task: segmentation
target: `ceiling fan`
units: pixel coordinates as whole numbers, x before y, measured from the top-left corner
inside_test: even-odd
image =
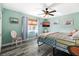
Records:
[[[53,13],[57,11],[53,9],[50,7],[54,7],[60,3],[53,3],[49,5],[48,6],[45,2],[43,5],[43,9],[42,12],[44,13],[40,14],[45,16],[43,17],[50,16],[48,15],[53,16],[55,15]]]
[[[42,10],[45,16],[44,17],[48,15],[53,16],[55,15],[51,13],[57,12],[55,11],[57,10],[48,11],[49,8],[45,8],[45,10]]]

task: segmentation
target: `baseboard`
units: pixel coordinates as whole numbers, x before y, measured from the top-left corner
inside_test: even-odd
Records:
[[[10,42],[12,43],[3,44],[1,48],[6,48],[7,47],[16,45],[16,42]],[[27,40],[22,40],[22,43],[25,43],[36,39],[36,37],[32,38],[28,38]],[[29,39],[30,39],[30,40],[29,41]],[[18,44],[19,44],[19,43],[18,42]]]

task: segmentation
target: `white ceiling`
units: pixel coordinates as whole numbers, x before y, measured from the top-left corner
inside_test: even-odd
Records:
[[[50,11],[51,9],[55,9],[57,12],[54,13],[55,16],[51,16],[54,17],[64,15],[76,12],[79,12],[79,4],[77,3],[51,3],[53,4],[47,3],[4,3],[3,6],[5,8],[17,11],[25,13],[31,15],[39,17],[43,17],[44,16],[39,14],[44,13],[42,11],[46,6],[44,5],[46,5],[51,7]],[[49,15],[49,17],[50,17],[50,16]]]

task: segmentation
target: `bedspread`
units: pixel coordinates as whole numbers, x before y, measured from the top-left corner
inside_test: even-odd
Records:
[[[39,36],[37,42],[39,44],[39,42],[43,42],[43,44],[45,43],[46,44],[53,46],[53,47],[56,47],[56,48],[60,49],[68,53],[67,48],[68,46],[70,46],[70,45],[75,45],[75,40],[71,36],[68,36],[67,34],[64,33],[56,32],[55,33],[45,33]],[[63,45],[65,46],[63,47]],[[61,47],[59,48],[59,46]],[[58,43],[60,43],[58,44]],[[60,44],[60,45],[59,45]],[[62,48],[61,48],[62,47]]]
[[[48,38],[53,39],[51,38],[57,39],[61,39],[69,41],[75,42],[75,41],[72,37],[67,35],[68,34],[57,32],[53,33],[45,33],[39,36],[38,38],[41,39],[46,39]]]

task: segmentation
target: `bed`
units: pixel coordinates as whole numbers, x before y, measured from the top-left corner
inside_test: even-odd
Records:
[[[37,42],[40,47],[42,44],[46,44],[54,47],[67,53],[69,53],[67,47],[70,46],[75,45],[73,46],[78,45],[79,45],[79,40],[74,38],[71,37],[73,36],[68,36],[67,34],[58,32],[52,33],[53,32],[49,33],[44,33],[39,36],[38,35],[38,39]]]

